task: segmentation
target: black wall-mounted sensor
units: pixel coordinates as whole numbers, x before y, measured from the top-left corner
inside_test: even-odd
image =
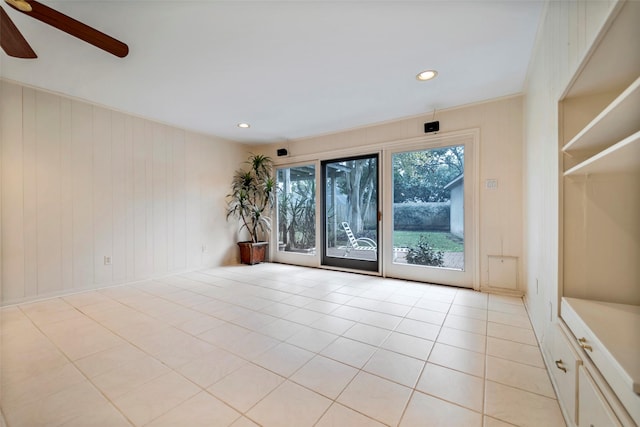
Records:
[[[428,122],[424,124],[424,132],[427,133],[435,132],[439,131],[439,121],[435,121],[431,122]]]
[[[282,149],[277,149],[277,156],[287,156],[288,154],[288,152],[286,148],[280,148]]]

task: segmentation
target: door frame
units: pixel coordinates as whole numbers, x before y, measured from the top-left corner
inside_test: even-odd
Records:
[[[395,145],[384,150],[384,165],[382,170],[385,172],[383,186],[384,200],[382,204],[383,212],[383,275],[387,277],[472,288],[476,290],[480,290],[479,275],[480,260],[479,255],[479,130],[459,134],[434,138],[426,138],[408,143]],[[393,244],[393,169],[392,158],[395,153],[407,151],[421,151],[454,145],[465,145],[465,178],[464,189],[465,211],[465,271],[454,269],[438,267],[416,266],[394,263]]]
[[[320,264],[320,252],[317,247],[319,235],[318,231],[320,226],[320,205],[318,201],[321,196],[320,192],[319,173],[320,162],[317,160],[311,160],[307,161],[299,161],[288,163],[274,164],[274,177],[277,183],[277,170],[282,169],[293,168],[302,166],[313,165],[315,169],[315,177],[316,181],[315,196],[316,200],[315,213],[316,249],[314,254],[278,251],[278,214],[277,195],[272,217],[272,230],[270,234],[270,259],[281,263],[311,267],[318,267]]]
[[[320,181],[320,161],[344,157],[353,157],[369,153],[379,153],[379,180],[378,195],[379,211],[382,207],[382,218],[378,223],[379,231],[378,235],[379,243],[378,257],[380,267],[378,272],[357,271],[364,274],[371,274],[387,277],[395,277],[394,273],[388,271],[388,265],[393,259],[393,251],[391,235],[391,227],[387,227],[385,218],[391,218],[392,212],[391,179],[391,169],[387,172],[387,162],[391,162],[390,152],[406,147],[419,147],[416,149],[426,149],[439,145],[457,145],[462,141],[472,145],[474,153],[472,174],[474,183],[471,190],[473,196],[472,231],[473,242],[471,243],[474,253],[474,258],[471,262],[473,290],[480,290],[480,224],[479,220],[480,194],[480,128],[473,128],[456,131],[424,135],[405,139],[389,141],[337,150],[333,150],[279,158],[274,158],[275,167],[294,167],[298,165],[314,163],[316,167],[316,179]],[[316,250],[316,256],[307,256],[302,258],[307,262],[300,262],[300,256],[293,255],[285,260],[275,256],[277,251],[277,233],[271,233],[270,258],[276,261],[291,264],[344,271],[355,271],[350,269],[325,266],[321,265],[320,251]],[[321,226],[320,203],[316,202],[316,242],[320,241]],[[318,201],[320,196],[320,185],[316,185]],[[274,209],[272,221],[276,224],[276,214]],[[423,279],[410,279],[422,282],[428,282]],[[444,282],[441,284],[452,285]]]
[[[380,196],[381,155],[378,151],[373,153],[344,157],[325,159],[320,162],[320,191],[321,195],[320,204],[321,206],[320,210],[321,230],[320,241],[322,245],[321,252],[321,265],[323,266],[357,271],[379,273],[381,264],[380,259],[380,218],[379,211],[381,197]],[[377,248],[375,261],[343,257],[328,256],[327,251],[327,198],[326,185],[327,181],[326,170],[327,163],[337,163],[345,161],[362,160],[376,158],[376,239],[375,243]]]

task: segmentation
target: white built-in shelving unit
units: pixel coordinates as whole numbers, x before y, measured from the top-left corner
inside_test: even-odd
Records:
[[[560,316],[551,345],[546,349],[551,372],[565,416],[570,425],[587,426],[640,426],[640,24],[640,2],[618,1],[605,25],[586,55],[559,102],[560,156],[560,219],[559,282]]]

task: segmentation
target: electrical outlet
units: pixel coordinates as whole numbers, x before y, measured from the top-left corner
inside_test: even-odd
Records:
[[[540,279],[536,278],[536,295],[540,294],[539,293],[539,280]]]
[[[203,243],[201,250],[202,249],[203,254],[205,252],[207,252],[207,245],[204,245]]]
[[[549,321],[552,322],[553,320],[553,305],[551,301],[548,302],[549,317]]]
[[[112,260],[111,256],[104,256],[104,265],[112,265]]]

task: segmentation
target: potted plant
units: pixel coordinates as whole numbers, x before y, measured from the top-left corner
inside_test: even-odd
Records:
[[[247,229],[251,240],[237,243],[240,248],[241,262],[245,264],[256,264],[264,261],[266,256],[266,249],[268,245],[268,235],[271,229],[271,215],[274,203],[275,187],[275,181],[272,176],[273,170],[273,161],[269,156],[251,154],[245,163],[249,165],[249,169],[240,169],[235,172],[232,182],[232,188],[231,193],[227,195],[228,199],[227,206],[227,221],[231,216],[241,222],[240,230]]]

